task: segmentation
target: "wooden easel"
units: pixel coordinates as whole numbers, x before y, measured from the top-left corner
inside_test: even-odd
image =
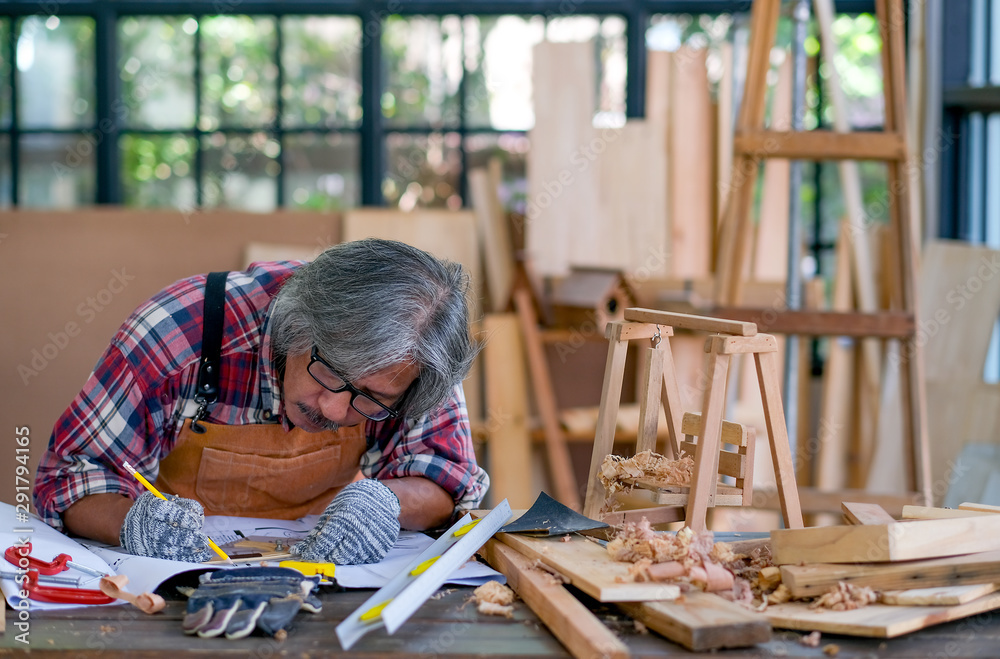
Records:
[[[669,454],[679,455],[684,428],[684,416],[669,343],[674,327],[711,333],[704,348],[708,354],[706,365],[707,380],[694,459],[694,473],[687,498],[685,520],[688,526],[697,531],[706,529],[707,508],[716,503],[726,384],[732,354],[754,354],[782,513],[787,528],[801,528],[803,523],[782,406],[777,361],[777,343],[772,335],[758,334],[753,323],[642,309],[625,309],[625,321],[608,323],[606,334],[610,343],[589,478],[584,514],[597,520],[604,498],[604,489],[598,477],[600,466],[612,450],[629,341],[648,340],[651,348],[643,353],[640,399],[640,430],[636,445],[636,452],[656,449],[659,403],[663,404],[669,426]]]
[[[886,266],[894,285],[892,308],[865,313],[831,312],[766,311],[774,320],[766,329],[787,334],[892,338],[901,341],[900,379],[902,383],[903,435],[909,443],[905,458],[911,489],[930,502],[931,488],[922,349],[917,337],[916,317],[917,233],[912,226],[907,162],[904,39],[904,13],[901,0],[875,0],[881,38],[885,108],[884,131],[857,133],[814,130],[805,132],[767,130],[764,126],[766,79],[781,4],[780,0],[753,0],[750,28],[750,45],[744,98],[736,124],[731,182],[720,233],[716,287],[717,314],[729,318],[760,319],[764,310],[740,309],[744,269],[751,231],[750,213],[759,163],[766,158],[817,160],[876,160],[888,163],[888,209],[893,252]],[[856,227],[862,240],[868,227]]]

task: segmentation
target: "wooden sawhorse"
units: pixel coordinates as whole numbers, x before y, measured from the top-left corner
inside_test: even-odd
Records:
[[[599,470],[604,458],[612,452],[629,341],[648,340],[651,348],[643,351],[639,398],[640,416],[636,452],[656,449],[659,403],[663,404],[668,425],[668,455],[679,458],[684,415],[669,342],[675,328],[711,333],[706,342],[706,389],[700,417],[700,429],[694,457],[694,471],[686,505],[685,522],[696,532],[707,527],[707,509],[715,504],[718,477],[726,386],[730,359],[733,354],[753,354],[761,392],[766,429],[769,439],[782,515],[787,528],[802,528],[803,522],[781,399],[777,359],[777,343],[772,335],[758,334],[754,323],[635,308],[625,309],[624,321],[608,323],[606,331],[609,346],[584,510],[586,516],[598,520],[604,497],[604,488],[599,479]]]

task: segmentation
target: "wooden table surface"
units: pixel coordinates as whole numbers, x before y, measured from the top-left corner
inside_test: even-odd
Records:
[[[321,614],[299,613],[287,638],[281,642],[263,636],[231,641],[223,638],[204,639],[183,634],[180,623],[185,603],[171,601],[165,611],[150,617],[129,606],[91,607],[65,611],[31,611],[27,645],[17,641],[16,611],[6,610],[6,633],[0,637],[0,656],[31,652],[31,656],[59,656],[143,659],[162,658],[175,659],[180,652],[210,657],[305,657],[314,658],[337,655],[374,657],[389,656],[504,657],[567,657],[566,651],[521,601],[516,602],[513,619],[478,614],[473,604],[467,604],[472,588],[446,588],[442,597],[427,602],[393,637],[381,630],[372,631],[346,653],[342,652],[333,628],[366,600],[372,592],[363,590],[324,594]],[[722,657],[826,657],[821,648],[831,643],[839,646],[839,658],[900,657],[1000,657],[1000,613],[994,612],[887,640],[824,635],[819,649],[800,645],[801,633],[775,630],[770,642],[748,648],[704,653]],[[601,619],[620,635],[636,657],[692,655],[683,648],[655,634],[637,632],[633,623],[616,609],[596,603],[581,595]]]

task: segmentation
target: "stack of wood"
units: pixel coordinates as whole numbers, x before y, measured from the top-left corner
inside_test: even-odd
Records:
[[[1000,508],[965,503],[958,510],[911,506],[904,507],[902,521],[897,521],[876,504],[843,503],[847,525],[771,531],[772,561],[780,567],[782,590],[794,601],[768,606],[764,613],[774,627],[790,629],[883,638],[893,637],[942,623],[1000,608],[1000,594],[995,583],[1000,582],[1000,514]],[[812,606],[809,602],[827,593],[863,588],[875,593],[878,603],[836,611]]]

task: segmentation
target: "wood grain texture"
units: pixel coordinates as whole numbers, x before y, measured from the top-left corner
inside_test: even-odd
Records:
[[[725,648],[745,647],[769,641],[771,637],[771,625],[762,616],[711,593],[693,591],[674,601],[618,604],[624,611],[656,632],[693,651],[706,651]]]
[[[764,613],[774,627],[799,630],[880,638],[891,638],[922,629],[930,626],[963,618],[1000,607],[1000,593],[993,593],[967,603],[955,606],[897,606],[876,604],[850,611],[811,610],[805,603],[791,603],[769,606]]]
[[[507,583],[545,624],[576,659],[591,659],[595,657],[605,657],[609,659],[623,659],[630,656],[628,648],[597,617],[550,574],[532,566],[532,561],[512,548],[494,539],[490,539],[480,552],[486,559],[488,563],[507,577]]]
[[[565,542],[558,538],[535,538],[520,534],[498,533],[496,538],[531,559],[539,560],[568,578],[575,587],[601,602],[668,600],[676,599],[680,594],[678,586],[672,584],[645,582],[635,583],[629,573],[631,564],[612,560],[606,549],[594,542],[579,536],[569,536],[570,540]]]
[[[777,530],[771,531],[774,564],[873,562],[903,561],[982,552],[1000,549],[1000,517],[988,516],[924,521],[904,521],[886,525],[864,526],[840,526]]]
[[[845,518],[849,524],[862,525],[868,525],[891,524],[897,522],[894,518],[878,504],[858,502],[842,502],[842,508]]]
[[[879,601],[884,604],[907,606],[926,606],[933,605],[950,606],[967,603],[996,591],[998,586],[992,583],[957,586],[949,586],[918,589],[887,591],[881,593]]]
[[[879,590],[902,590],[1000,582],[1000,550],[960,556],[887,564],[822,564],[786,565],[781,567],[782,581],[796,597],[817,597],[840,581],[860,586],[866,586]]]

